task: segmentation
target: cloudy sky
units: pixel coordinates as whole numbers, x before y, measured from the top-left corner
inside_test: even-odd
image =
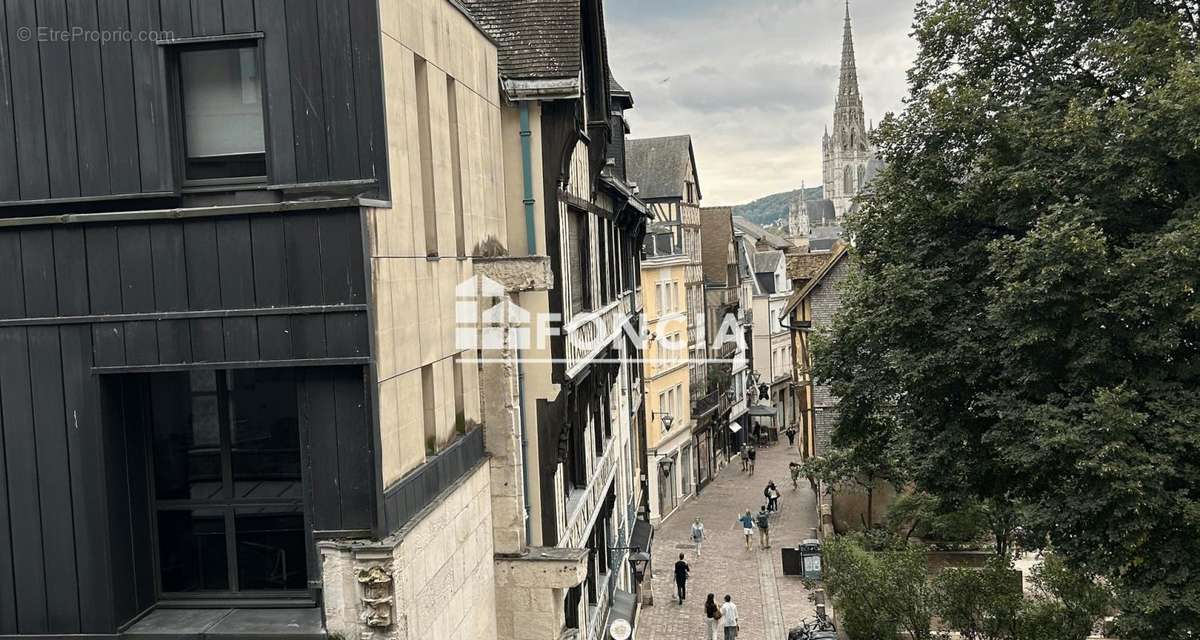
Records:
[[[611,67],[619,82],[633,93],[635,108],[629,115],[633,138],[690,133],[694,141],[705,206],[740,204],[771,193],[819,184],[821,173],[820,141],[825,125],[831,124],[840,58],[844,5],[842,0],[605,0]],[[915,45],[909,38],[914,0],[850,0],[858,71],[867,119],[878,121],[885,112],[899,110],[905,91],[905,71],[915,55]]]

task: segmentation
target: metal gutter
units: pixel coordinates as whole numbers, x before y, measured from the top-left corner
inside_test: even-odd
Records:
[[[24,217],[0,218],[0,228],[61,224],[80,224],[100,222],[152,220],[163,219],[182,219],[265,213],[282,213],[286,212],[359,206],[359,198],[336,198],[330,199],[235,205],[226,205],[191,207],[115,212],[66,214]]]

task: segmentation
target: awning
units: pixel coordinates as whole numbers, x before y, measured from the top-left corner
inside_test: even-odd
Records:
[[[775,408],[769,405],[764,405],[758,404],[750,407],[748,412],[750,416],[759,417],[769,417],[773,418],[777,416],[777,413]]]
[[[603,635],[606,639],[610,637],[609,632],[614,622],[621,620],[628,622],[630,629],[636,629],[637,597],[632,593],[617,588],[613,593],[610,607],[604,628]]]
[[[630,540],[630,546],[647,553],[651,553],[651,541],[653,530],[649,523],[638,518],[634,523],[633,529]]]

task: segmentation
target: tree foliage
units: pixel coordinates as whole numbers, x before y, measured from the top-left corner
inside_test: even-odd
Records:
[[[926,552],[916,547],[895,544],[881,551],[870,551],[859,536],[840,536],[826,542],[823,549],[825,587],[834,601],[837,615],[845,632],[852,638],[870,638],[878,640],[894,640],[902,632],[914,640],[929,639],[933,602],[932,589],[927,579]]]
[[[918,4],[914,30],[919,46],[904,110],[881,123],[876,140],[887,167],[872,183],[873,194],[847,223],[855,244],[854,269],[844,292],[843,309],[828,339],[817,343],[816,373],[842,398],[835,442],[845,449],[883,440],[900,451],[916,487],[943,500],[986,504],[999,534],[1020,523],[1033,539],[1049,542],[1077,571],[1105,576],[1120,596],[1122,636],[1189,638],[1200,626],[1200,283],[1200,69],[1197,57],[1200,3],[1188,0],[929,0]]]

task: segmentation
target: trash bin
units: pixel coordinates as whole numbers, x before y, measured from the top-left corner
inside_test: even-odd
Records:
[[[806,539],[797,547],[801,561],[801,574],[805,579],[814,580],[820,580],[822,577],[822,568],[821,545],[820,541],[816,539]]]

